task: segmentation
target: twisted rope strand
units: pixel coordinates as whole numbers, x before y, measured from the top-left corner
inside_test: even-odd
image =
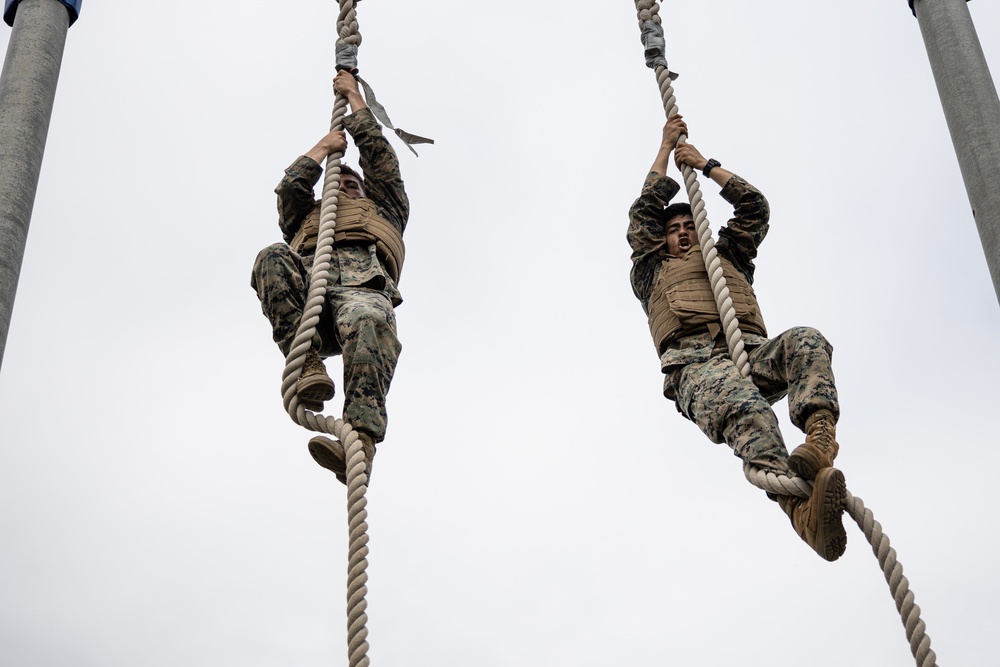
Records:
[[[358,48],[362,42],[362,37],[360,33],[356,16],[355,3],[353,0],[340,0],[340,7],[337,24],[338,38],[338,43],[350,44]]]
[[[931,640],[926,633],[926,627],[920,616],[920,607],[914,603],[914,595],[910,589],[908,580],[903,574],[903,568],[881,526],[860,498],[853,496],[848,492],[845,502],[845,510],[855,521],[869,543],[880,565],[901,618],[912,653],[918,667],[937,667],[935,652],[930,647]],[[767,492],[808,498],[811,494],[812,484],[802,478],[779,475],[745,464],[744,473],[750,483]]]
[[[859,526],[872,547],[882,569],[904,626],[907,638],[918,667],[936,667],[936,655],[930,647],[930,639],[925,632],[925,624],[920,618],[920,608],[914,602],[914,596],[886,536],[882,532],[881,526],[861,501],[848,492],[844,507]],[[750,366],[738,322],[709,225],[702,196],[695,171],[685,163],[681,168],[691,205],[704,261],[725,333],[731,357],[742,376],[749,377]],[[745,464],[743,472],[750,483],[769,493],[807,498],[811,496],[812,484],[802,478],[779,475]],[[667,118],[678,113],[670,72],[665,66],[658,65],[654,71]],[[640,31],[648,20],[660,26],[659,5],[655,0],[635,0]],[[685,143],[688,137],[681,135],[677,145]]]
[[[935,652],[930,647],[931,640],[926,633],[926,627],[920,616],[920,607],[914,603],[914,595],[910,589],[908,580],[903,574],[903,568],[896,558],[896,552],[890,545],[889,538],[883,533],[881,525],[875,520],[872,511],[866,508],[862,500],[848,493],[845,505],[847,511],[863,532],[878,560],[902,620],[911,651],[918,667],[937,667]]]

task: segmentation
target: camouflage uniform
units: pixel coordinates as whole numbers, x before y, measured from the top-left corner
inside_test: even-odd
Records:
[[[659,358],[665,378],[663,395],[674,400],[678,410],[716,443],[726,442],[740,459],[763,468],[786,474],[788,453],[771,405],[787,394],[791,421],[802,430],[808,416],[818,409],[830,409],[836,418],[839,410],[831,363],[832,347],[816,329],[795,327],[771,339],[745,332],[743,338],[750,358],[751,377],[742,377],[730,357],[724,335],[708,331],[670,340]],[[674,259],[667,252],[663,209],[681,189],[672,178],[651,172],[646,179],[640,196],[631,207],[627,238],[633,250],[631,280],[634,292],[648,315],[650,298],[662,261]],[[720,193],[734,208],[734,216],[719,232],[715,249],[752,283],[757,249],[768,231],[769,207],[763,195],[743,179],[734,175]]]
[[[368,432],[376,443],[384,439],[387,419],[385,401],[401,348],[396,331],[394,307],[403,302],[397,286],[371,242],[336,243],[331,260],[326,300],[314,343],[323,357],[342,353],[344,369],[344,418],[360,431]],[[279,223],[285,242],[268,246],[257,255],[250,283],[259,296],[264,314],[272,324],[274,340],[285,355],[289,353],[305,304],[313,254],[298,255],[288,245],[309,213],[321,204],[313,194],[323,168],[309,157],[301,156],[288,169],[277,187]],[[410,209],[400,174],[397,156],[369,109],[362,109],[344,118],[344,125],[359,150],[366,196],[376,204],[378,214],[403,233]]]

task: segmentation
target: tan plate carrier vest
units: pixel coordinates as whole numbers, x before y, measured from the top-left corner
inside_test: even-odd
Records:
[[[338,199],[338,206],[334,234],[334,243],[351,242],[375,243],[378,254],[385,263],[394,282],[398,283],[405,256],[405,246],[400,232],[389,222],[377,214],[375,203],[368,199],[350,197],[340,192]],[[321,207],[316,205],[301,224],[290,245],[293,251],[299,254],[313,253],[317,245]]]
[[[709,332],[717,335],[721,328],[721,320],[699,246],[695,246],[682,257],[663,261],[651,294],[648,307],[648,322],[658,354],[662,354],[670,343],[685,336]],[[723,271],[741,330],[766,337],[766,330],[752,286],[740,272],[726,259],[720,256]]]

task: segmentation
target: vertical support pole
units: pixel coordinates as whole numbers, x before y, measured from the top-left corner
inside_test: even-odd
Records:
[[[22,0],[16,4],[8,1],[8,8],[14,5],[13,27],[0,80],[0,367],[2,362],[27,235],[67,33],[71,17],[66,4],[58,0]]]
[[[965,185],[986,257],[995,292],[1000,301],[1000,186],[1000,101],[967,5],[967,0],[911,0],[911,5],[918,20]]]

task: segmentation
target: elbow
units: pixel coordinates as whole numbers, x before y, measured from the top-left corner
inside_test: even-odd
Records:
[[[760,212],[761,217],[765,222],[769,220],[770,214],[770,210],[769,203],[763,194],[759,194],[759,202],[758,204]]]

